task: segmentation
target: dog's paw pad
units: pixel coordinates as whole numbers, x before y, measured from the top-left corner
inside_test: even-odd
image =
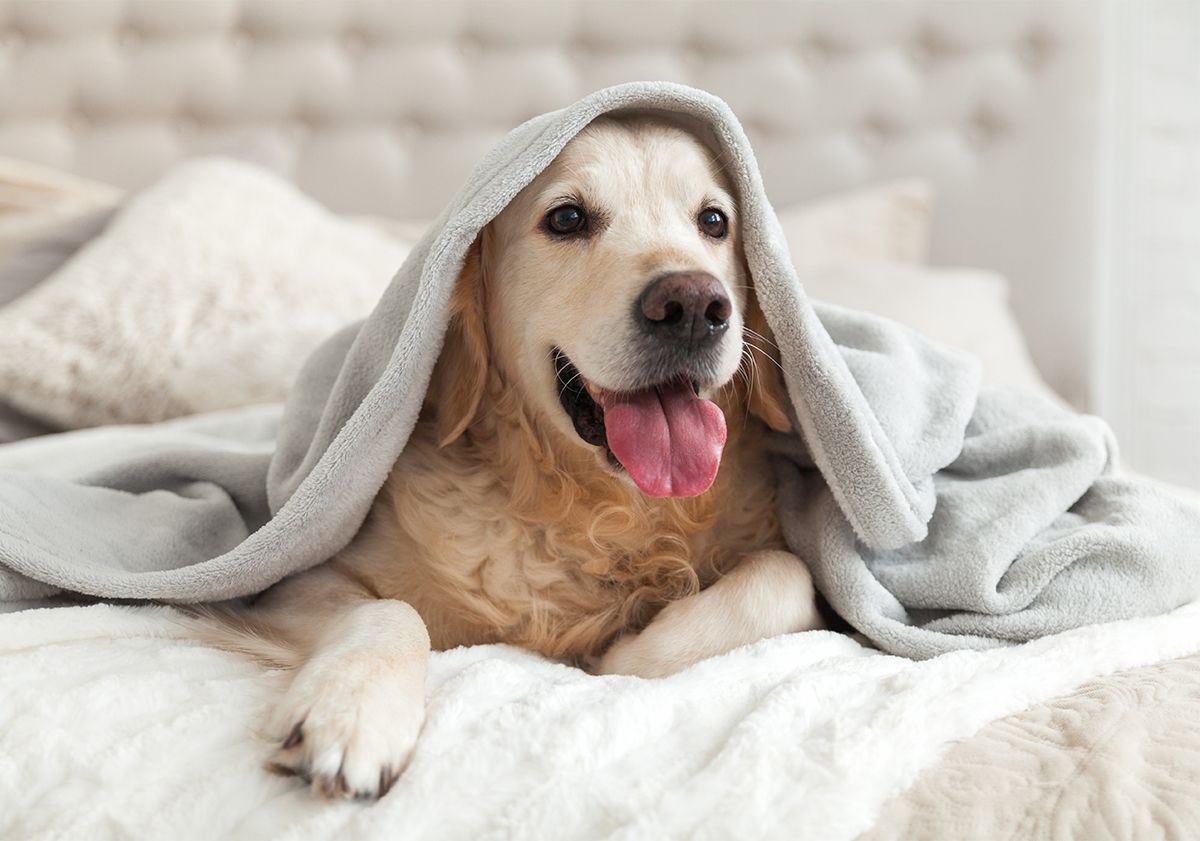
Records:
[[[385,680],[355,687],[339,682],[316,686],[306,681],[297,682],[277,710],[272,731],[277,734],[277,749],[266,765],[268,769],[279,774],[299,777],[310,783],[315,794],[328,799],[372,799],[383,796],[395,783],[411,756],[424,716],[422,703],[405,703],[404,694]]]

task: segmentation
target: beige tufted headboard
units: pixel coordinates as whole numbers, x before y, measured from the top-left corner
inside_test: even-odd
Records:
[[[1015,283],[1014,303],[1040,365],[1055,386],[1076,403],[1085,403],[1093,287],[1100,38],[1096,3],[1055,0],[845,0],[838,2],[635,0],[399,0],[0,0],[0,153],[40,161],[123,186],[139,186],[182,155],[274,144],[300,186],[336,209],[421,218],[435,215],[488,145],[518,122],[604,85],[635,79],[669,79],[704,87],[727,99],[746,124],[776,206],[882,178],[916,174],[932,179],[939,191],[933,261],[982,266],[1004,271]]]

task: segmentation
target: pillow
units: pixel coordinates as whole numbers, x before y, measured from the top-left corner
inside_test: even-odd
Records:
[[[936,268],[865,262],[854,264],[841,263],[806,267],[799,274],[807,293],[816,300],[872,312],[911,327],[928,338],[970,352],[982,360],[984,381],[991,384],[1020,386],[1063,402],[1039,374],[1010,307],[1008,282],[1000,275],[983,270],[960,268]]]
[[[929,183],[919,179],[906,179],[876,185],[787,208],[777,213],[793,260],[798,268],[841,262],[890,262],[909,265],[927,264],[933,207],[933,189]]]
[[[227,159],[207,158],[183,163],[125,203],[100,234],[42,283],[0,311],[0,393],[18,410],[49,423],[69,427],[161,420],[181,415],[282,399],[310,350],[338,328],[369,313],[409,250],[389,236],[335,217],[286,182],[260,169]]]
[[[69,173],[26,161],[0,156],[0,307],[12,301],[50,275],[81,247],[101,232],[124,198],[122,190]],[[236,144],[221,155],[263,167],[281,176],[285,173],[286,160],[278,144],[268,140]]]

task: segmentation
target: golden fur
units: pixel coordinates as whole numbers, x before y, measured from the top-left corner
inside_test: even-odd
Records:
[[[787,400],[767,326],[749,287],[733,196],[719,166],[699,142],[679,128],[645,119],[594,123],[493,221],[470,250],[453,296],[448,332],[417,427],[354,542],[328,564],[284,582],[266,593],[242,627],[239,646],[282,661],[293,648],[303,665],[274,725],[284,743],[277,763],[308,777],[326,794],[383,793],[411,748],[422,715],[423,650],[501,641],[613,671],[661,674],[768,634],[816,626],[810,580],[801,562],[785,552],[775,511],[775,487],[763,439],[769,429],[788,430]],[[564,347],[589,381],[611,390],[622,386],[629,306],[648,279],[663,271],[698,269],[720,278],[736,307],[721,352],[721,381],[705,385],[726,416],[729,439],[712,489],[694,498],[650,498],[576,435],[559,402],[549,347]],[[548,207],[565,195],[596,208],[597,231],[588,242],[558,243],[537,229]],[[392,744],[382,747],[361,743],[362,720],[386,719],[396,703],[406,710]],[[725,208],[732,226],[727,241],[699,236],[694,214],[707,203]]]
[[[451,441],[440,447],[432,423],[420,426],[384,488],[359,539],[337,561],[369,572],[376,591],[411,603],[425,619],[435,648],[490,642],[509,642],[552,656],[594,657],[618,632],[640,629],[666,604],[699,591],[750,550],[784,548],[774,510],[772,475],[761,446],[762,424],[746,409],[746,387],[738,380],[719,401],[728,418],[729,438],[722,467],[711,491],[696,498],[649,498],[583,453],[568,449],[530,412],[496,367],[489,365],[473,420]],[[446,367],[457,367],[462,346],[447,347]]]
[[[358,540],[333,563],[356,569],[380,595],[407,601],[425,620],[435,649],[488,642],[509,642],[552,656],[595,657],[618,633],[641,629],[666,604],[700,591],[749,551],[784,548],[776,519],[771,472],[760,445],[764,420],[786,429],[782,387],[761,314],[749,295],[750,318],[759,329],[743,355],[738,375],[716,394],[730,430],[722,467],[711,491],[696,498],[648,498],[544,418],[509,373],[515,367],[504,351],[512,344],[501,318],[488,320],[488,297],[514,278],[504,276],[500,252],[513,238],[503,217],[488,227],[469,253],[454,295],[446,343],[433,378],[426,414],[384,488]],[[669,139],[679,130],[662,129]]]

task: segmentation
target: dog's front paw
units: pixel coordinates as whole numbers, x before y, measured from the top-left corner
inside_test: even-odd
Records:
[[[624,636],[615,641],[592,667],[593,673],[600,675],[629,675],[647,678],[665,677],[685,669],[708,653],[696,644],[686,625],[686,612],[691,602],[686,599],[666,607],[647,628],[637,634]],[[694,602],[696,597],[688,597]]]
[[[270,721],[271,736],[280,740],[280,746],[268,766],[279,772],[298,776],[310,782],[314,791],[326,798],[377,798],[386,794],[408,763],[424,719],[423,679],[416,687],[411,675],[378,672],[356,675],[357,668],[329,669],[312,662],[300,672]]]

